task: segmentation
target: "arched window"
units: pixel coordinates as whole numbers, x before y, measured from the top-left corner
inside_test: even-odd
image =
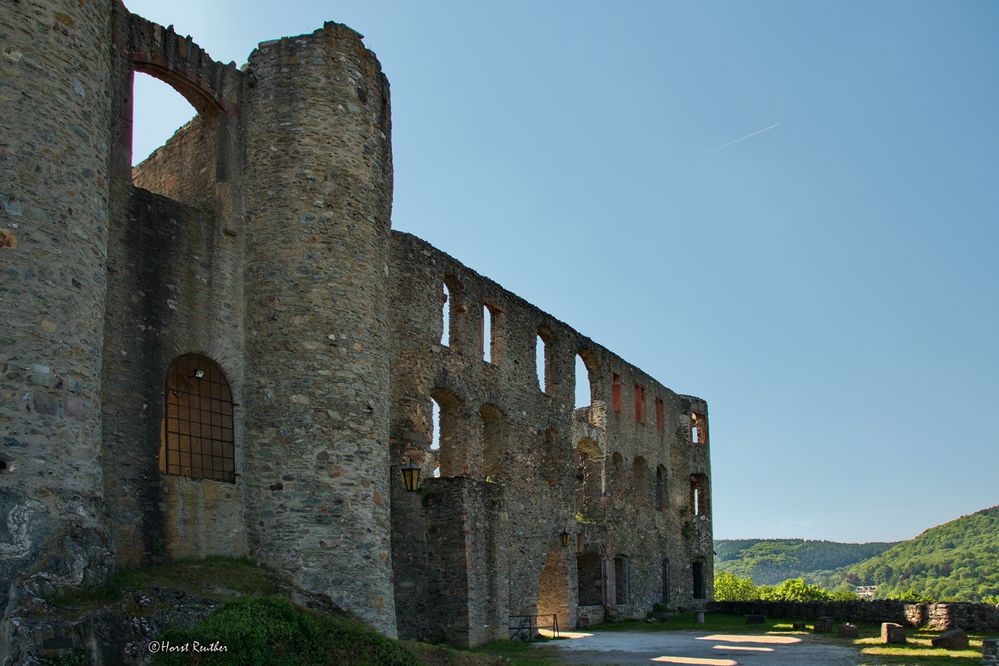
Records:
[[[666,479],[666,473],[664,465],[658,465],[656,471],[656,483],[655,488],[656,500],[656,506],[657,510],[662,511],[667,508]]]
[[[690,481],[690,501],[691,511],[693,515],[706,515],[710,512],[708,485],[708,477],[702,473],[691,474]]]
[[[461,351],[462,327],[463,315],[466,309],[463,299],[463,286],[454,276],[448,275],[442,279],[440,296],[442,305],[442,325],[441,344]]]
[[[633,485],[632,492],[635,504],[641,507],[647,506],[648,502],[648,497],[650,489],[648,465],[643,457],[639,456],[634,459],[632,467],[632,481]]]
[[[501,409],[494,405],[486,403],[480,407],[482,451],[482,460],[483,472],[487,481],[496,481],[503,477],[503,464],[505,452],[505,429],[504,414]]]
[[[466,423],[463,418],[464,402],[449,389],[437,388],[431,391],[432,405],[431,409],[432,419],[430,437],[430,447],[431,455],[440,469],[440,473],[433,475],[448,477],[466,474],[468,466],[468,455]]]
[[[553,332],[545,326],[540,326],[537,331],[536,342],[536,369],[539,387],[542,392],[551,395],[553,394],[555,385],[558,383],[554,368],[555,356],[554,342],[556,338]]]
[[[233,401],[229,384],[221,368],[213,361],[203,356],[192,354],[178,357],[169,368],[166,383],[164,437],[160,469],[165,473],[235,483],[233,408]]]
[[[589,350],[580,350],[575,357],[575,408],[585,408],[592,405],[595,395],[594,378],[597,365],[594,353]]]

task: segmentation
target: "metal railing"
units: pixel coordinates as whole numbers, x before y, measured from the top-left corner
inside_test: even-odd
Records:
[[[556,614],[533,614],[531,615],[511,615],[509,629],[510,635],[510,639],[518,639],[527,641],[532,640],[537,636],[542,629],[547,629],[551,631],[554,638],[560,638],[558,623],[558,619]],[[542,623],[543,619],[546,620],[550,618],[550,623]]]

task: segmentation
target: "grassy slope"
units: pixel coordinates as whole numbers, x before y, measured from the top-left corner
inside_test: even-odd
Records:
[[[913,590],[918,596],[937,600],[976,601],[987,595],[999,595],[999,505],[955,520],[927,530],[912,540],[900,543],[877,556],[846,568],[841,575],[852,584],[879,585],[878,596],[887,596]]]
[[[225,654],[158,655],[155,664],[340,664],[356,666],[493,666],[500,664],[515,666],[546,666],[555,662],[521,642],[498,641],[469,652],[443,646],[387,639],[357,620],[342,614],[309,610],[293,605],[286,596],[289,590],[274,572],[250,561],[215,557],[202,560],[182,560],[142,569],[118,571],[103,587],[81,590],[49,600],[55,617],[76,618],[109,610],[127,617],[140,617],[172,602],[147,601],[151,599],[175,598],[173,592],[210,600],[219,605],[205,620],[191,627],[171,629],[157,637],[178,646],[195,640],[204,646],[216,641],[229,647]],[[49,654],[49,664],[75,666],[89,663],[83,649]],[[135,600],[147,598],[141,605]]]
[[[774,584],[788,578],[802,577],[807,581],[831,589],[844,585],[878,585],[878,597],[898,596],[910,591],[920,598],[944,601],[979,601],[986,596],[999,594],[999,506],[969,515],[930,529],[911,540],[897,543],[846,544],[820,541],[786,540],[720,540],[716,542],[716,570],[751,578],[757,584]]]

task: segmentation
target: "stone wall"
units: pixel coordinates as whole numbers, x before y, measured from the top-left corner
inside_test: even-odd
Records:
[[[247,70],[254,83],[245,98],[248,229],[245,258],[247,349],[246,417],[250,446],[246,469],[251,548],[254,556],[289,571],[302,587],[327,594],[340,606],[354,611],[388,636],[396,634],[390,547],[389,462],[388,246],[392,180],[388,86],[378,62],[353,30],[330,22],[316,33],[261,44],[250,56]]]
[[[388,81],[357,33],[334,22],[311,34],[262,43],[242,70],[216,61],[190,39],[132,14],[118,1],[25,0],[0,5],[4,113],[0,114],[0,252],[4,273],[0,318],[12,324],[0,332],[0,527],[0,586],[8,594],[0,648],[16,643],[12,621],[22,600],[53,589],[97,582],[112,569],[166,557],[246,554],[287,572],[300,587],[355,613],[384,633],[473,645],[505,635],[511,614],[555,613],[564,627],[602,617],[642,617],[655,603],[694,608],[712,596],[710,482],[707,406],[701,399],[675,393],[605,348],[419,239],[390,231],[392,164]],[[159,464],[169,366],[190,352],[207,358],[225,374],[234,403],[235,477],[222,482],[164,473]],[[132,84],[135,71],[158,77],[186,97],[200,114],[135,170],[131,169]],[[574,409],[574,364],[577,353],[587,363],[592,405]],[[424,492],[405,492],[398,470],[412,460],[424,470]],[[450,293],[449,339],[442,341],[445,283]],[[434,446],[433,402],[441,407],[440,447]],[[583,582],[576,564],[580,553],[595,558]],[[534,364],[538,344],[545,348],[540,382]],[[595,603],[579,611],[581,584]],[[705,582],[703,594],[693,594],[695,568]]]
[[[73,0],[28,0],[0,4],[0,303],[0,592],[4,600],[0,628],[0,654],[19,659],[14,617],[23,619],[34,595],[101,581],[115,561],[102,519],[100,368],[103,350],[102,319],[105,298],[112,84],[110,49],[111,4],[107,2],[80,3]]]
[[[577,624],[578,585],[597,586],[612,617],[641,617],[664,598],[671,607],[695,607],[705,600],[693,598],[692,563],[701,562],[706,598],[712,593],[710,504],[692,515],[690,475],[702,474],[706,502],[709,497],[709,443],[691,441],[691,414],[700,414],[706,428],[707,410],[703,400],[677,394],[591,340],[421,240],[407,234],[393,233],[391,313],[395,336],[392,376],[393,553],[400,634],[414,638],[433,637],[435,627],[414,622],[408,610],[421,608],[422,566],[435,552],[424,536],[431,528],[401,485],[400,467],[412,461],[421,467],[423,476],[466,477],[488,482],[501,490],[509,538],[495,550],[500,563],[496,575],[508,577],[507,607],[509,615],[558,612],[563,628]],[[588,363],[593,405],[574,409],[575,359],[579,353]],[[601,580],[578,580],[575,553],[588,549],[598,555]],[[539,381],[535,359],[539,334],[545,343],[544,389]],[[569,547],[559,545],[562,531],[570,535]],[[433,425],[434,402],[440,410],[440,423]],[[439,429],[439,449],[434,448],[434,427]],[[446,300],[449,333],[444,340]],[[488,310],[490,325],[486,332],[484,311]],[[612,388],[615,375],[621,388]]]
[[[134,185],[196,208],[216,210],[216,155],[218,122],[199,115],[176,131],[169,140],[133,169],[132,178]]]
[[[741,601],[713,602],[709,609],[716,612],[731,614],[757,614],[778,618],[812,619],[827,616],[839,621],[876,623],[889,622],[941,631],[953,628],[959,628],[969,631],[994,632],[999,630],[999,607],[987,604],[949,602],[931,603],[910,603],[893,600],[875,600],[871,601],[791,602]]]
[[[162,475],[159,464],[164,412],[164,389],[168,367],[177,357],[194,352],[214,360],[226,375],[236,404],[242,403],[244,390],[242,247],[233,227],[212,212],[195,209],[140,189],[134,189],[126,217],[112,220],[108,264],[108,291],[102,397],[104,416],[104,495],[121,565],[137,565],[150,555],[201,556],[210,554],[245,555],[246,549],[242,471],[245,454],[242,409],[235,408],[236,483]]]

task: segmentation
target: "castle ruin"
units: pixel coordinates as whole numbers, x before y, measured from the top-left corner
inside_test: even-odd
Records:
[[[119,0],[17,0],[0,6],[0,585],[5,593],[0,655],[18,649],[20,620],[30,615],[34,598],[101,580],[116,567],[132,567],[167,557],[246,556],[285,572],[295,583],[362,617],[384,634],[470,646],[506,636],[521,615],[555,615],[562,628],[645,614],[655,605],[696,609],[710,598],[713,575],[707,406],[700,398],[675,393],[623,359],[417,237],[391,230],[392,168],[389,84],[358,33],[332,22],[315,33],[261,43],[242,68],[217,62],[189,38],[130,13]],[[143,163],[131,168],[133,72],[159,77],[189,100],[199,114]],[[591,405],[574,409],[576,356],[587,367]],[[421,469],[419,489],[406,490],[402,469]],[[540,382],[535,358],[541,348],[544,358]]]

